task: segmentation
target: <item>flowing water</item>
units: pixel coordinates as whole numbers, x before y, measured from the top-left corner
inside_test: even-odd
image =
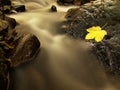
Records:
[[[25,4],[27,8],[27,12],[17,14],[9,15],[15,19],[21,24],[16,27],[16,29],[17,29],[35,34],[37,36],[41,43],[41,49],[40,51],[34,60],[24,65],[22,65],[14,70],[13,75],[14,80],[13,80],[11,85],[10,90],[118,90],[120,89],[111,82],[111,81],[104,72],[103,68],[98,64],[97,60],[88,53],[86,55],[86,50],[89,49],[89,43],[85,43],[84,41],[78,40],[73,39],[64,34],[62,34],[60,30],[61,30],[62,25],[61,23],[65,21],[64,17],[68,9],[74,7],[74,6],[67,7],[63,6],[59,6],[52,0],[12,0],[17,4]],[[57,14],[54,12],[50,12],[49,9],[51,5],[56,5],[58,10]]]

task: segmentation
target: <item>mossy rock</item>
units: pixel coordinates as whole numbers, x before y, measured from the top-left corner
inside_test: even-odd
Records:
[[[105,68],[105,69],[113,74],[118,75],[120,75],[120,7],[113,1],[106,2],[102,4],[98,1],[94,1],[96,2],[86,4],[80,7],[81,8],[76,8],[68,10],[66,17],[68,23],[67,27],[65,31],[70,35],[71,35],[76,38],[81,38],[79,39],[85,40],[86,33],[87,35],[86,29],[91,27],[94,26],[99,26],[103,27],[105,24],[105,27],[103,29],[107,31],[108,34],[105,37],[103,41],[98,43],[94,41],[91,40],[90,43],[92,43],[93,47],[93,54],[95,51],[95,54],[98,59],[102,64]]]

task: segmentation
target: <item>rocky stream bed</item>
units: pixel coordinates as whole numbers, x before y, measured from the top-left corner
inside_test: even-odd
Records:
[[[83,6],[82,4],[79,8],[75,8],[68,10],[68,11],[65,17],[66,17],[66,23],[64,30],[67,34],[75,38],[79,38],[86,41],[91,43],[91,52],[97,57],[99,61],[105,68],[108,73],[119,76],[120,74],[120,9],[119,5],[117,5],[115,1],[111,1],[101,3],[101,1],[95,1],[91,3],[84,4],[85,3],[90,1],[85,0],[87,1],[86,2],[82,2]],[[31,60],[32,57],[36,54],[40,47],[40,43],[36,36],[32,35],[34,34],[24,32],[24,33],[20,30],[16,30],[16,25],[19,25],[16,20],[5,15],[5,14],[9,14],[14,13],[25,11],[25,6],[23,5],[12,5],[10,0],[5,0],[7,1],[2,0],[1,10],[0,15],[0,90],[8,90],[9,84],[9,73],[12,68],[16,67],[25,62]],[[105,26],[104,28],[108,33],[103,41],[98,43],[93,40],[85,40],[85,35],[87,34],[86,29],[93,26]],[[61,5],[62,4],[67,5],[71,4],[80,5],[80,0],[70,0],[68,3],[68,0],[63,1],[58,0],[57,2]],[[56,7],[55,6],[51,9],[55,9],[56,12]],[[3,6],[4,4],[5,8],[3,10]]]
[[[6,14],[10,14],[10,13],[25,11],[25,6],[23,5],[18,5],[12,6],[11,1],[9,0],[3,0],[1,1],[0,22],[0,90],[8,90],[9,84],[9,73],[12,68],[16,67],[21,64],[25,62],[26,61],[30,60],[35,54],[38,50],[40,46],[40,43],[36,36],[32,35],[34,34],[26,33],[22,33],[21,30],[16,30],[16,28],[15,28],[17,24],[16,20],[5,15]],[[13,11],[14,9],[14,12]]]

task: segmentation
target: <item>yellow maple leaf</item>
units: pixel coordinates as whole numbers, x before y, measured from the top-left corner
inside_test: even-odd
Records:
[[[90,32],[86,35],[85,39],[88,39],[86,40],[90,39],[94,39],[98,42],[102,41],[105,35],[107,35],[107,34],[106,30],[101,30],[103,29],[99,26],[94,26],[92,27],[87,29],[87,32]]]
[[[88,32],[99,31],[101,30],[101,27],[99,26],[94,26],[92,27],[87,29]]]

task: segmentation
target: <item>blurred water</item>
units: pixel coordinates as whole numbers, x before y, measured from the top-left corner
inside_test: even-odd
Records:
[[[37,56],[34,60],[15,69],[13,73],[12,74],[12,78],[14,78],[11,85],[10,90],[119,90],[119,87],[114,86],[117,84],[111,82],[110,80],[104,72],[103,68],[99,65],[95,57],[86,51],[87,50],[88,50],[90,44],[85,42],[85,41],[73,39],[66,35],[61,33],[62,22],[66,21],[65,20],[64,16],[65,16],[67,10],[75,6],[68,7],[62,6],[57,5],[54,0],[13,0],[15,4],[16,3],[21,3],[26,5],[28,11],[23,13],[15,14],[9,16],[13,17],[21,24],[16,27],[16,29],[17,29],[35,34],[41,42],[41,49]],[[49,9],[51,5],[56,5],[58,10],[58,12],[56,13],[50,12]]]

